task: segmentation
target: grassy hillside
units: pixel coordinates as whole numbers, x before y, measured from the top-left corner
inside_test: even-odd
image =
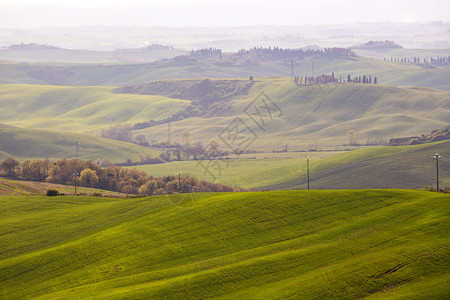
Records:
[[[447,126],[450,114],[450,92],[421,88],[412,88],[362,84],[330,84],[317,86],[299,87],[287,77],[258,79],[247,96],[232,101],[232,109],[221,115],[211,118],[190,118],[172,123],[173,135],[175,139],[181,131],[187,130],[191,132],[192,140],[207,143],[213,139],[225,145],[220,138],[238,115],[257,137],[250,147],[278,145],[305,145],[316,142],[327,145],[341,145],[349,142],[347,135],[348,130],[354,130],[357,140],[364,144],[368,139],[381,138],[387,139],[399,136],[412,136]],[[272,120],[263,108],[259,108],[260,113],[264,116],[264,128],[259,128],[245,113],[246,107],[250,106],[249,112],[255,112],[252,102],[263,90],[281,110],[271,111]],[[150,139],[167,140],[167,124],[136,131],[136,134],[144,134]],[[253,134],[248,131],[246,138],[252,138]]]
[[[237,116],[241,117],[255,133],[258,137],[251,146],[296,145],[305,145],[316,142],[328,145],[340,145],[348,143],[347,130],[354,130],[359,142],[365,143],[367,139],[412,136],[446,126],[450,115],[450,92],[421,88],[404,88],[381,85],[353,84],[332,84],[309,87],[299,87],[287,77],[258,79],[248,93],[229,102],[231,106],[221,110],[210,118],[202,117],[188,118],[172,123],[172,138],[177,141],[180,132],[187,130],[191,131],[192,141],[202,141],[206,144],[213,139],[221,142],[219,136]],[[117,123],[135,123],[166,118],[188,106],[190,101],[170,98],[156,95],[114,94],[109,87],[67,87],[24,85],[0,85],[0,104],[2,108],[0,123],[26,128],[55,130],[88,133],[97,132],[101,129]],[[266,118],[267,126],[262,130],[246,116],[245,109],[262,90],[280,107],[281,117],[277,111],[272,120]],[[145,134],[148,140],[167,141],[167,124],[158,126],[136,131],[135,134]]]
[[[69,186],[65,185],[31,181],[12,180],[0,177],[0,196],[8,196],[19,195],[23,196],[36,195],[41,195],[46,194],[48,189],[55,189],[62,193],[66,195],[74,195],[75,191],[73,186]],[[97,189],[83,187],[77,186],[77,194],[91,195],[95,193],[100,193],[104,196],[109,197],[124,197],[127,195],[121,193]]]
[[[310,183],[312,189],[345,189],[368,188],[423,188],[428,185],[436,188],[436,173],[434,155],[438,152],[441,156],[439,168],[440,172],[440,188],[450,187],[450,141],[442,142],[412,146],[384,147],[378,147],[371,149],[364,149],[336,155],[316,161],[311,160],[311,170]],[[261,172],[237,179],[243,182],[252,182],[254,184],[273,181],[265,185],[262,189],[303,189],[307,188],[306,167],[306,162],[296,166],[280,168],[266,171],[272,176],[267,177]],[[273,184],[276,180],[280,184]]]
[[[434,299],[445,298],[450,292],[447,283],[449,279],[448,223],[449,195],[427,192],[400,190],[364,190],[360,191],[294,191],[197,195],[194,203],[189,199],[175,207],[166,196],[138,199],[110,199],[90,197],[0,197],[1,206],[0,267],[1,272],[0,295],[2,299],[34,298],[39,299],[119,299],[166,298],[200,299],[217,297],[225,299],[338,298],[369,298],[376,299],[405,297]]]
[[[262,185],[254,182],[243,180],[246,176],[251,176],[256,173],[266,172],[264,170],[272,170],[278,168],[283,168],[298,164],[301,159],[290,158],[285,159],[248,159],[224,160],[220,161],[219,165],[216,165],[214,161],[177,161],[161,164],[143,165],[130,167],[146,172],[149,176],[163,176],[174,175],[180,172],[185,175],[189,174],[201,180],[217,182],[234,187],[254,187]],[[273,182],[273,178],[270,180],[267,182]]]
[[[29,85],[0,85],[0,104],[2,111],[0,118],[0,123],[26,128],[68,131],[84,133],[89,132],[98,132],[101,128],[120,123],[136,123],[151,119],[162,119],[171,115],[175,112],[182,109],[190,103],[189,101],[173,99],[160,96],[129,95],[112,93],[109,87],[64,87]]]
[[[114,162],[122,162],[129,158],[135,160],[139,160],[139,153],[154,156],[158,155],[159,151],[149,148],[129,143],[101,138],[89,135],[40,130],[24,129],[8,126],[0,125],[0,159],[12,156],[18,159],[49,158],[76,158],[76,152],[74,146],[77,140],[81,143],[81,149],[79,153],[79,158],[87,160],[100,161],[107,158]]]
[[[98,86],[121,86],[171,78],[248,78],[251,74],[255,77],[286,76],[291,73],[290,64],[282,61],[265,61],[240,64],[226,63],[221,61],[195,60],[169,60],[156,62],[148,64],[66,64],[62,63],[42,64],[24,64],[4,63],[0,64],[0,84],[13,83],[42,84],[49,84],[44,75],[38,79],[29,75],[48,65],[62,67],[71,74],[63,83],[67,85]],[[308,76],[334,72],[337,77],[346,78],[348,74],[355,76],[370,75],[378,77],[378,82],[383,84],[409,86],[423,86],[437,89],[450,90],[449,78],[450,74],[450,69],[428,69],[413,65],[380,60],[376,60],[365,57],[331,58],[319,58],[313,57],[295,62],[295,73],[304,76]],[[441,56],[441,52],[437,52],[433,57]],[[312,66],[314,61],[314,73]]]
[[[437,152],[443,156],[440,162],[440,176],[441,187],[450,186],[450,142],[423,145],[391,147],[373,147],[340,153],[322,158],[320,152],[307,154],[310,158],[311,184],[313,188],[322,189],[331,188],[335,189],[386,188],[422,188],[428,185],[435,185],[435,167],[432,157]],[[183,174],[190,174],[198,178],[221,183],[231,186],[238,186],[247,188],[276,189],[306,189],[306,162],[305,157],[264,159],[260,157],[259,159],[239,159],[227,161],[223,160],[218,164],[207,161],[185,161],[162,164],[137,166],[136,168],[154,176],[173,175],[179,172]]]

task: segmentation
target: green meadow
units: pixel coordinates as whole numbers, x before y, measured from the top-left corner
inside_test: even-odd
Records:
[[[99,133],[101,129],[120,123],[128,123],[132,124],[153,119],[163,119],[167,117],[189,105],[190,101],[169,98],[161,96],[154,96],[123,94],[118,94],[111,92],[112,88],[108,87],[63,87],[59,86],[21,85],[0,85],[0,104],[2,111],[0,118],[0,123],[26,128],[39,129],[46,129],[84,133]]]
[[[332,155],[326,155],[322,158],[320,152],[311,152],[307,154],[310,158],[310,175],[312,188],[325,189],[396,188],[406,187],[411,188],[423,188],[428,185],[435,186],[435,163],[432,156],[436,153],[440,153],[442,157],[440,182],[442,189],[450,185],[450,171],[448,162],[450,158],[450,141],[427,144],[408,146],[384,146],[372,147],[351,151],[347,151]],[[270,189],[307,189],[307,167],[305,157],[291,158],[264,158],[260,157],[256,159],[236,159],[213,161],[181,161],[162,164],[144,165],[133,167],[145,172],[149,175],[155,176],[174,175],[180,172],[186,176],[192,175],[200,179],[217,182],[235,187]]]
[[[246,175],[268,171],[266,179],[271,176],[272,170],[278,168],[285,168],[293,165],[297,165],[301,159],[293,158],[279,159],[225,159],[217,161],[211,161],[207,160],[201,161],[177,161],[161,164],[155,164],[134,166],[128,168],[136,168],[152,176],[162,176],[175,175],[180,172],[184,176],[193,176],[201,180],[217,182],[234,187],[255,187],[254,183],[250,184],[246,181],[240,179]]]
[[[181,195],[172,197],[160,196],[137,199],[116,199],[96,197],[72,197],[14,196],[0,197],[2,208],[0,215],[0,298],[5,299],[175,299],[200,299],[210,298],[233,299],[329,298],[338,299],[358,298],[383,299],[391,298],[442,299],[448,296],[449,266],[448,214],[450,195],[441,193],[407,190],[345,190],[341,191],[292,191]]]
[[[357,150],[324,158],[320,160],[310,160],[310,187],[314,189],[350,189],[373,188],[417,188],[436,187],[436,162],[433,156],[438,152],[441,156],[439,167],[439,173],[440,189],[450,188],[450,141],[441,142],[419,145],[398,147],[394,146],[379,147]],[[277,178],[278,184],[270,183],[259,186],[263,189],[307,189],[306,164],[302,165],[275,169],[281,176]],[[242,181],[250,180],[256,178],[260,180],[264,179],[264,172],[243,176]],[[268,171],[275,177],[274,172]]]
[[[160,151],[151,148],[129,143],[82,134],[44,130],[24,129],[15,127],[0,125],[0,161],[11,156],[19,160],[42,158],[77,158],[76,150],[74,145],[78,141],[80,142],[79,159],[98,161],[108,159],[114,162],[123,162],[128,159],[139,160],[140,158],[139,154],[142,153],[146,155],[155,156],[159,155]]]

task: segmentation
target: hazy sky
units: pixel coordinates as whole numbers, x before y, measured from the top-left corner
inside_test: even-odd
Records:
[[[407,22],[450,21],[450,0],[311,0],[307,1],[301,0],[177,0],[73,0],[69,1],[61,0],[0,0],[0,28],[58,26],[99,25],[174,26],[172,27],[191,26],[211,27],[218,26],[235,26],[264,24],[271,25],[330,24],[336,23],[365,22]]]

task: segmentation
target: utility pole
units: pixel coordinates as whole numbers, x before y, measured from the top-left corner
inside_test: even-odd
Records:
[[[181,172],[179,172],[177,173],[178,177],[178,189],[180,193],[181,191]]]
[[[308,157],[306,158],[307,164],[307,189],[310,190],[310,183],[309,168],[309,164],[310,158]]]
[[[294,80],[294,61],[295,60],[291,59],[291,80]]]
[[[79,175],[78,172],[75,171],[73,174],[74,176],[74,182],[73,180],[75,191],[75,197],[77,194],[77,176]]]
[[[81,143],[77,140],[74,146],[74,147],[76,151],[76,156],[78,159],[79,155],[79,151],[81,150]]]
[[[171,144],[171,122],[169,122],[168,125],[168,144]]]
[[[436,160],[436,177],[437,191],[441,190],[439,188],[439,159],[440,157],[438,153],[437,152],[434,156],[434,157]]]

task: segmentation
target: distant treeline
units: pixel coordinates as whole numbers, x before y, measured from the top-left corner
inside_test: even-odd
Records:
[[[15,159],[11,157],[0,162],[0,176],[16,179],[35,181],[45,181],[51,183],[82,186],[107,190],[130,194],[160,195],[165,194],[199,192],[223,192],[244,191],[244,189],[238,188],[233,188],[222,184],[209,182],[202,180],[200,181],[193,177],[179,177],[175,175],[158,177],[149,176],[144,172],[134,169],[123,168],[118,166],[110,166],[106,168],[102,168],[97,164],[91,161],[85,161],[74,159],[61,159],[56,161],[52,161],[48,159],[42,160],[27,160],[20,163]]]
[[[450,65],[450,56],[441,56],[443,57],[438,57],[434,58],[432,57],[428,58],[412,57],[414,58],[408,57],[391,57],[389,61],[405,63],[410,63],[421,66],[432,66],[441,67]],[[387,61],[386,57],[384,60]]]
[[[324,84],[336,82],[348,82],[370,84],[377,84],[378,80],[376,76],[374,76],[372,81],[372,75],[356,76],[352,78],[350,74],[347,76],[346,80],[339,76],[339,79],[335,78],[334,71],[331,75],[323,74],[315,77],[309,76],[309,77],[305,75],[304,77],[298,76],[294,76],[294,81],[297,85],[301,86],[306,85],[306,86],[311,85]]]
[[[395,138],[391,138],[388,145],[393,146],[401,146],[421,144],[436,142],[440,141],[449,140],[450,138],[450,124],[445,127],[437,130],[433,130],[430,134],[422,134],[419,138],[418,136],[412,137]]]
[[[13,45],[9,46],[9,49],[12,50],[53,50],[57,50],[61,49],[61,48],[49,45],[42,45],[34,43],[31,43],[25,44],[22,42],[21,44]]]
[[[372,82],[372,75],[370,75],[356,76],[352,78],[350,74],[348,75],[347,76],[347,82],[359,83],[370,84],[377,84],[378,82],[378,80],[376,76],[375,75]]]
[[[278,47],[270,47],[266,48],[260,47],[255,47],[248,49],[242,49],[235,53],[224,55],[221,49],[215,48],[208,48],[196,50],[192,50],[189,55],[189,57],[198,59],[217,58],[220,60],[225,60],[229,62],[241,62],[247,60],[266,61],[292,59],[301,59],[312,56],[331,57],[354,56],[354,54],[351,49],[341,48],[310,49],[285,49]]]
[[[350,56],[354,56],[354,53],[350,49],[342,48],[309,49],[285,49],[277,47],[271,48],[255,47],[249,50],[243,49],[237,52],[234,56],[242,58],[249,58],[247,59],[255,58],[259,60],[269,60],[292,59],[300,59],[312,56],[325,57],[335,57]]]

